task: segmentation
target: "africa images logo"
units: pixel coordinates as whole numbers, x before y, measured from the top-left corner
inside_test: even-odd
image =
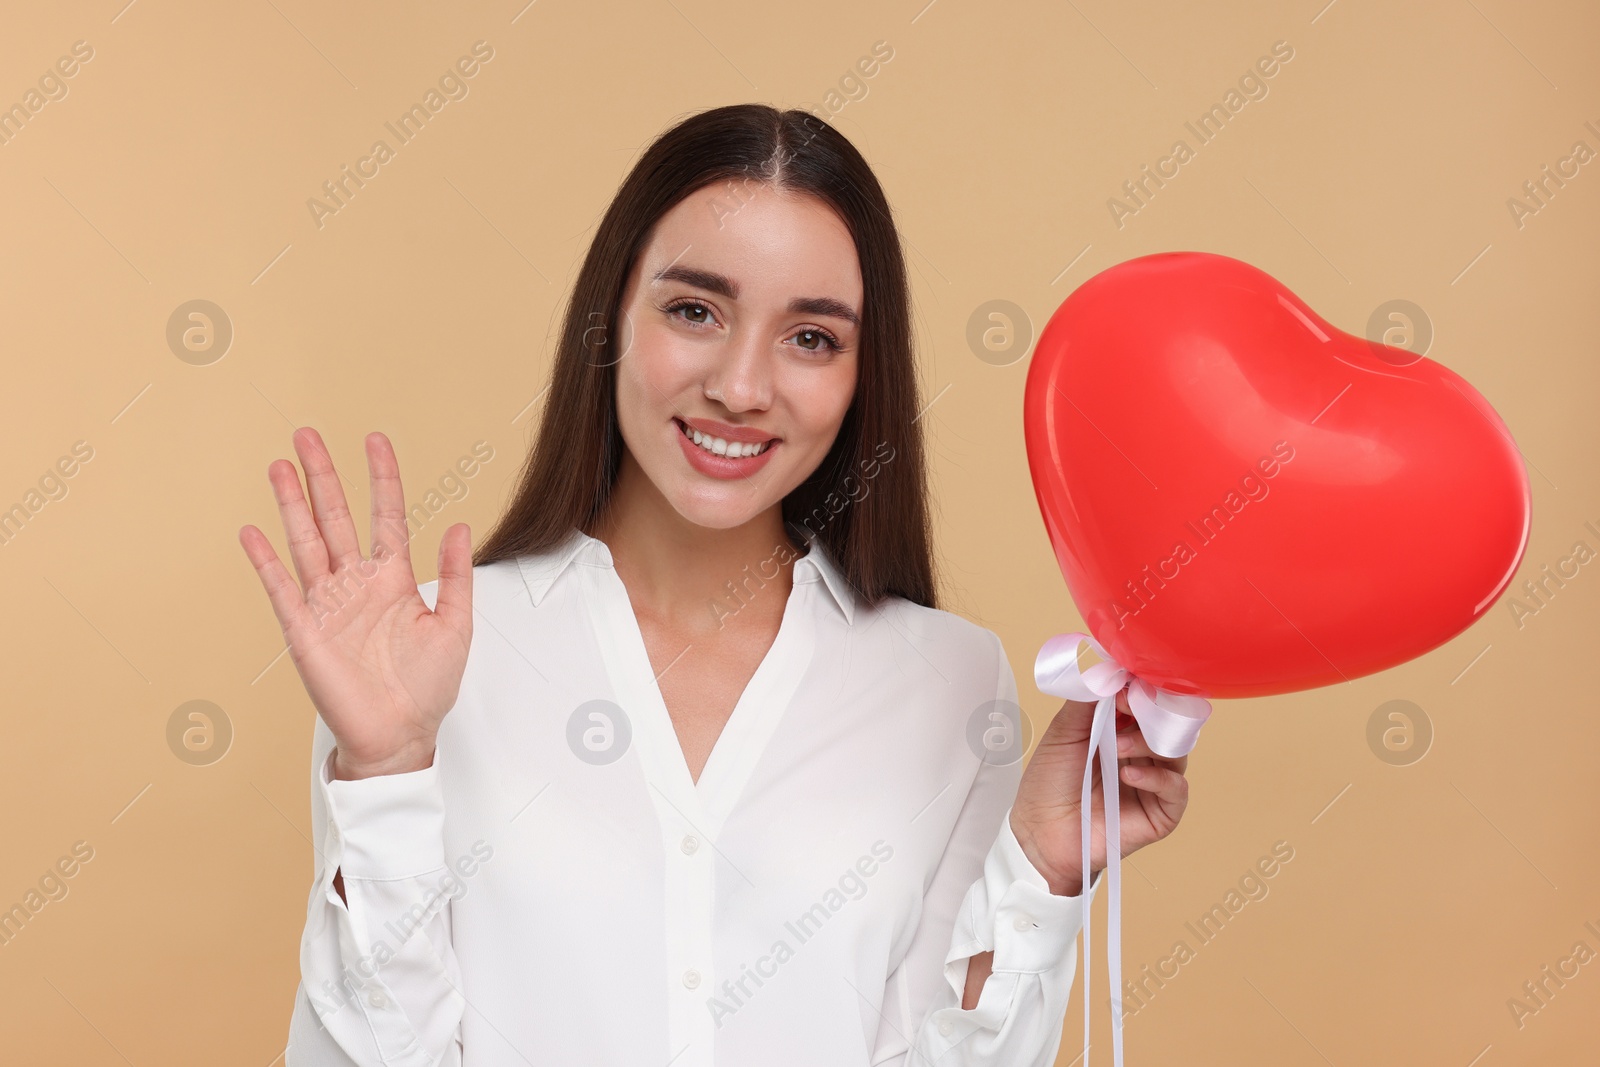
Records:
[[[339,176],[323,183],[324,200],[313,196],[305,202],[318,231],[324,227],[327,218],[339,213],[369,181],[377,177],[384,166],[396,158],[398,148],[409,144],[449,103],[466,99],[470,91],[470,82],[495,55],[493,47],[481,39],[471,47],[471,55],[463,55],[437,79],[437,88],[429,87],[420,101],[414,102],[392,122],[385,122],[384,126],[395,139],[394,145],[381,138],[374,141],[368,154],[357,159],[353,171],[349,164],[341,165]]]

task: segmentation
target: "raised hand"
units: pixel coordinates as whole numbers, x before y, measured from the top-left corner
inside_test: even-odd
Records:
[[[295,464],[279,459],[267,468],[300,584],[294,582],[263,533],[251,524],[240,529],[240,542],[262,581],[308,695],[336,740],[334,777],[350,779],[418,770],[431,765],[438,726],[457,698],[472,634],[470,529],[459,522],[446,531],[439,547],[437,608],[430,610],[418,592],[411,562],[402,487],[393,447],[381,432],[365,438],[372,500],[370,557],[363,557],[338,474],[321,437],[310,427],[296,430],[292,441],[305,473],[312,504],[308,507]]]
[[[1011,814],[1012,831],[1035,867],[1044,875],[1053,893],[1075,896],[1088,881],[1082,877],[1081,792],[1095,703],[1067,700],[1045,731],[1024,773]],[[1126,688],[1117,695],[1119,780],[1117,784],[1120,854],[1124,856],[1173,832],[1182,816],[1188,800],[1187,756],[1170,759],[1153,754],[1131,716]],[[1100,776],[1097,754],[1091,797],[1091,875],[1107,864],[1104,805],[1107,786]]]

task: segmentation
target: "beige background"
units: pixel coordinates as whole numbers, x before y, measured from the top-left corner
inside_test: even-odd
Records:
[[[95,454],[0,552],[6,699],[0,908],[19,901],[78,840],[95,854],[0,954],[7,1061],[73,1065],[271,1063],[284,1047],[310,868],[307,758],[313,715],[235,532],[252,521],[280,536],[264,471],[301,422],[321,428],[365,507],[360,437],[378,427],[396,440],[410,497],[418,497],[481,439],[496,456],[418,537],[419,579],[452,520],[484,531],[508,493],[549,367],[551,329],[599,213],[644,144],[677,117],[744,99],[827,109],[878,170],[909,242],[937,499],[947,604],[1002,634],[1037,726],[1055,710],[1028,682],[1042,639],[1079,623],[1054,566],[1028,480],[1019,414],[1027,359],[995,367],[967,347],[968,317],[991,298],[1017,302],[1038,327],[1075,286],[1109,265],[1157,250],[1202,249],[1233,255],[1269,271],[1336,325],[1358,334],[1384,301],[1413,300],[1437,332],[1429,354],[1474,382],[1504,416],[1528,459],[1536,512],[1521,581],[1600,537],[1596,350],[1600,163],[1590,163],[1519,229],[1506,202],[1581,140],[1600,151],[1599,16],[1580,3],[1262,4],[976,3],[964,0],[751,7],[726,0],[357,5],[114,1],[10,6],[0,44],[0,106],[10,106],[81,39],[94,55],[0,152],[0,305],[5,341],[0,507],[17,502],[81,439]],[[1126,1025],[1129,1062],[1505,1065],[1592,1062],[1600,1002],[1600,961],[1588,963],[1519,1027],[1506,1002],[1581,942],[1600,953],[1595,760],[1600,564],[1589,564],[1519,628],[1504,603],[1451,643],[1403,667],[1315,693],[1221,703],[1192,760],[1193,806],[1175,837],[1136,855],[1125,887],[1127,969],[1155,962],[1280,839],[1295,858]],[[495,50],[468,88],[320,229],[306,204],[479,39]],[[1158,157],[1280,39],[1295,57],[1156,197],[1118,229],[1106,200]],[[221,706],[236,733],[226,757],[207,767],[180,762],[165,738],[174,708],[196,698]],[[192,298],[219,304],[236,332],[226,356],[204,367],[180,361],[164,337],[169,316]],[[1436,731],[1424,760],[1394,767],[1368,748],[1368,717],[1392,698],[1415,702]],[[879,40],[894,52],[854,96],[827,97]],[[1076,990],[1059,1063],[1077,1056],[1082,1011]],[[1096,1035],[1110,1027],[1098,959]]]

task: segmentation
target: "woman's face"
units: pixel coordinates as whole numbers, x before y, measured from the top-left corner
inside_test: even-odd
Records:
[[[818,199],[756,183],[722,183],[701,189],[682,200],[658,221],[628,280],[618,321],[617,408],[621,435],[634,461],[675,510],[695,525],[723,529],[739,526],[777,504],[815,470],[831,448],[852,398],[856,381],[863,286],[854,242],[840,217]]]

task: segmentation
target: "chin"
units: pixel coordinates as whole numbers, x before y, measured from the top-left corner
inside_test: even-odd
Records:
[[[696,525],[710,529],[732,529],[744,525],[771,505],[746,498],[732,499],[719,494],[710,497],[680,492],[670,499],[674,509],[686,520]]]

